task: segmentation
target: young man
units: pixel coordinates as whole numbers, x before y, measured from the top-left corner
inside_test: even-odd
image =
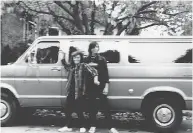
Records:
[[[88,95],[89,101],[89,106],[90,124],[90,128],[89,132],[92,133],[94,133],[96,130],[96,115],[99,109],[99,107],[97,107],[97,102],[96,98],[99,98],[101,106],[104,111],[105,116],[108,121],[108,123],[107,121],[108,127],[112,133],[118,133],[118,131],[114,128],[112,126],[112,119],[109,106],[107,97],[109,85],[109,78],[107,64],[106,59],[98,54],[99,50],[99,46],[97,42],[94,42],[96,41],[90,43],[88,51],[89,53],[88,57],[85,58],[84,62],[89,64],[92,65],[93,65],[93,67],[97,69],[98,73],[98,81],[101,83],[98,85],[94,84],[95,80],[91,75],[86,77],[88,78],[86,81],[86,94]]]

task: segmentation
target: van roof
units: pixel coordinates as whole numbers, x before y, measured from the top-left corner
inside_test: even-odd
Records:
[[[121,38],[136,39],[158,39],[162,38],[175,39],[181,38],[182,39],[193,39],[193,36],[166,36],[168,37],[164,36],[158,36],[160,37],[156,36],[154,37],[150,37],[134,36],[116,36],[112,35],[114,36],[106,35],[105,36],[99,35],[68,35],[64,36],[43,36],[38,38],[73,38],[71,39],[75,38],[73,39],[80,38],[86,38],[84,39],[89,38],[97,38],[95,39],[100,38],[105,38],[103,39],[109,38],[113,38],[117,39]]]
[[[131,42],[150,42],[155,41],[162,42],[166,41],[167,42],[189,42],[191,43],[193,39],[193,37],[191,36],[173,36],[163,37],[165,36],[161,37],[162,36],[158,37],[149,37],[133,36],[109,36],[93,35],[69,35],[71,36],[67,35],[69,36],[43,36],[36,39],[39,40],[45,40],[43,41],[47,40],[48,41],[52,40],[56,40],[60,39],[58,40],[69,39],[89,39],[87,40],[98,39],[96,40],[101,39],[99,40],[104,39],[108,39],[123,40],[127,39]]]

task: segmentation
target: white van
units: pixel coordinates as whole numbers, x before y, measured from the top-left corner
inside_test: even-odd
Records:
[[[27,51],[13,64],[5,66],[1,66],[1,122],[3,125],[10,124],[14,119],[18,107],[53,108],[62,108],[65,104],[66,99],[65,86],[67,79],[67,73],[61,63],[64,52],[68,60],[69,50],[73,48],[79,49],[85,52],[85,57],[88,53],[88,46],[91,41],[98,41],[100,49],[100,54],[105,57],[108,63],[108,67],[110,78],[110,86],[108,96],[112,111],[141,111],[147,120],[149,120],[153,126],[161,130],[173,130],[178,127],[182,120],[182,110],[192,110],[192,37],[143,38],[137,37],[103,36],[48,36],[37,38]]]

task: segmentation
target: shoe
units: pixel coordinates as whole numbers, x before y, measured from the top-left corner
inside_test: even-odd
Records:
[[[91,133],[95,133],[96,129],[96,127],[91,127],[88,132]]]
[[[80,132],[83,133],[87,132],[86,131],[86,128],[82,127],[81,129],[80,127]]]
[[[119,133],[115,128],[111,128],[110,131],[112,133]]]
[[[68,132],[72,131],[72,128],[69,128],[65,126],[65,127],[58,129],[59,132],[63,132],[68,131]]]

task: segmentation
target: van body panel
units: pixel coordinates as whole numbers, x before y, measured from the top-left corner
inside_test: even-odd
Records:
[[[62,78],[61,71],[52,71],[51,69],[56,66],[37,66],[39,65],[34,66],[30,66],[27,64],[25,64],[19,65],[18,64],[13,66],[14,70],[12,72],[8,72],[13,75],[15,75],[11,78],[8,78],[5,73],[7,72],[5,71],[11,69],[9,65],[6,67],[2,67],[2,82],[14,86],[15,89],[18,95],[19,96],[17,96],[21,106],[24,107],[37,107],[39,106],[44,107],[42,106],[49,107],[49,106],[56,107],[61,107],[62,103],[61,102],[62,97],[61,93],[62,89]],[[59,66],[60,69],[63,66]]]
[[[191,100],[187,100],[185,101],[186,107],[185,109],[188,110],[192,110],[192,97]]]

